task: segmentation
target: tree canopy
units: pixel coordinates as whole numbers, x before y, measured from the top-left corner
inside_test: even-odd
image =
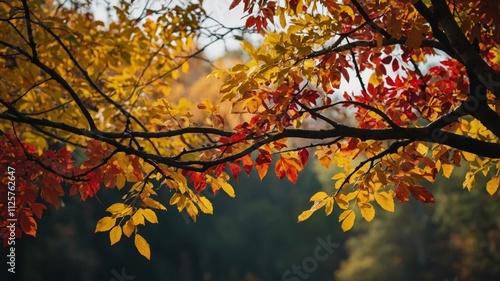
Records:
[[[133,238],[138,251],[149,259],[151,249],[137,226],[158,222],[156,213],[171,205],[196,220],[199,213],[213,214],[210,197],[220,192],[235,197],[234,182],[255,169],[261,180],[273,166],[275,175],[295,183],[307,162],[318,161],[326,168],[337,165],[330,190],[320,190],[311,196],[312,207],[297,216],[300,223],[322,208],[329,216],[336,204],[342,211],[338,219],[344,232],[351,229],[358,214],[368,222],[375,217],[375,204],[390,212],[395,211],[395,202],[408,202],[411,197],[426,204],[434,201],[432,192],[421,185],[423,181],[433,182],[440,173],[448,179],[456,167],[467,166],[463,188],[474,189],[478,176],[487,177],[486,190],[492,195],[498,193],[500,160],[500,12],[498,1],[430,0],[374,0],[362,1],[302,0],[268,1],[234,0],[227,9],[243,8],[247,24],[242,27],[226,27],[206,13],[201,0],[180,4],[147,6],[138,10],[134,1],[121,1],[113,9],[117,19],[105,23],[94,19],[90,0],[68,4],[54,0],[0,1],[0,135],[2,184],[9,187],[0,189],[0,233],[7,232],[7,218],[15,218],[19,223],[16,234],[36,235],[37,221],[49,204],[59,209],[63,195],[76,195],[85,200],[104,188],[120,190],[125,195],[106,210],[109,214],[96,223],[96,231],[109,231],[111,244],[118,242],[123,235]],[[169,100],[176,79],[190,72],[192,60],[203,59],[204,46],[197,44],[199,37],[209,37],[211,43],[257,31],[263,38],[260,44],[243,40],[241,45],[249,60],[211,73],[223,81],[217,100],[206,99],[192,107],[187,99]],[[171,198],[159,198],[158,189],[170,189]],[[220,101],[231,105],[231,114],[223,114]],[[9,207],[10,197],[15,198],[15,208]]]

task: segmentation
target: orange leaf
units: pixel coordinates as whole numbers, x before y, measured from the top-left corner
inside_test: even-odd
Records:
[[[25,212],[21,212],[20,219],[20,225],[23,232],[28,235],[35,236],[36,236],[37,224],[34,218],[30,216],[27,216]]]
[[[259,149],[259,154],[256,160],[255,161],[255,166],[258,172],[260,179],[263,179],[264,177],[267,173],[269,167],[272,161],[272,156],[268,151],[263,149]]]
[[[396,196],[399,202],[407,202],[409,201],[409,197],[410,193],[407,187],[400,185],[396,190]]]
[[[302,168],[302,166],[299,160],[295,158],[287,156],[283,156],[276,162],[275,169],[276,175],[281,179],[286,175],[289,180],[293,183],[297,183],[296,182],[298,178],[298,173]]]
[[[47,208],[46,206],[40,203],[31,203],[30,207],[34,214],[39,218],[41,218],[43,210],[46,210]]]

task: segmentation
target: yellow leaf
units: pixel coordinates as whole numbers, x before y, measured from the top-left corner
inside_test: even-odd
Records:
[[[132,208],[129,206],[123,203],[115,203],[106,209],[106,211],[110,212],[112,214],[123,214],[121,215],[128,213],[132,211]]]
[[[377,203],[385,210],[390,212],[394,212],[395,207],[394,202],[394,198],[389,193],[385,192],[379,192],[374,194],[376,195],[374,196]]]
[[[221,183],[221,186],[225,193],[229,195],[229,196],[233,198],[235,197],[235,193],[233,188],[229,183],[225,182]]]
[[[189,199],[185,196],[181,196],[178,201],[177,203],[178,211],[181,212],[185,207]]]
[[[149,197],[147,197],[143,199],[144,204],[145,204],[150,207],[155,209],[166,210],[166,207],[157,201]]]
[[[467,172],[466,175],[465,179],[463,183],[463,188],[467,188],[469,192],[470,191],[475,187],[476,183],[476,174],[472,172]]]
[[[126,182],[126,176],[120,173],[116,175],[117,180],[116,181],[116,186],[118,190],[121,190],[124,186]]]
[[[113,214],[118,213],[123,210],[123,209],[127,207],[127,205],[123,203],[115,203],[105,210]]]
[[[177,203],[182,195],[179,193],[174,193],[174,195],[170,198],[169,203],[171,205],[173,205]]]
[[[303,211],[298,217],[298,222],[302,222],[302,221],[306,220],[312,215],[313,211],[309,210],[305,210],[307,211]]]
[[[382,80],[381,75],[379,72],[373,72],[369,79],[369,84],[371,84],[375,87],[376,87],[381,84]]]
[[[475,160],[476,156],[475,154],[464,151],[462,151],[462,153],[463,157],[466,161],[471,162]]]
[[[353,210],[345,210],[339,217],[339,222],[343,221],[342,222],[341,227],[344,232],[345,232],[351,229],[353,226],[355,218],[355,214]]]
[[[131,219],[129,219],[125,224],[123,227],[123,234],[124,234],[128,237],[130,237],[134,230],[135,230],[135,226],[133,220]]]
[[[325,212],[327,216],[331,214],[333,210],[334,206],[334,201],[332,197],[331,197],[327,199],[326,200]]]
[[[169,175],[173,180],[169,179],[166,180],[168,186],[171,187],[178,189],[181,193],[185,193],[187,189],[187,179],[181,174],[177,172],[174,172]]]
[[[345,196],[342,194],[336,198],[337,203],[340,208],[345,210],[346,209],[347,209],[349,204],[347,200],[344,199]]]
[[[328,194],[322,191],[320,191],[313,195],[310,199],[311,203],[313,201],[320,201],[326,198],[327,196],[328,198]]]
[[[198,205],[201,211],[206,214],[213,214],[213,207],[211,202],[205,197],[200,197],[199,200]]]
[[[427,154],[428,150],[428,146],[422,143],[418,143],[416,148],[417,152],[418,152],[422,155],[425,156]]]
[[[185,62],[187,63],[183,63],[181,66],[181,71],[184,73],[188,73],[189,69],[189,63]],[[188,39],[191,39],[189,36]],[[191,41],[192,43],[192,40]]]
[[[142,214],[146,220],[147,220],[151,223],[158,223],[158,220],[156,215],[154,211],[150,209],[142,209]]]
[[[497,192],[498,189],[500,185],[499,177],[492,177],[494,178],[490,179],[486,185],[486,189],[489,194],[492,195]]]
[[[336,180],[343,179],[347,176],[343,173],[337,173],[339,174],[335,174],[331,179]]]
[[[115,244],[116,243],[121,239],[122,233],[122,229],[120,225],[115,225],[117,226],[113,227],[109,233],[111,245]]]
[[[143,217],[142,213],[142,209],[138,209],[132,217],[132,219],[134,223],[134,225],[145,225],[144,215]]]
[[[367,221],[369,222],[374,219],[375,214],[375,210],[371,204],[369,203],[359,203],[359,205],[362,217]]]
[[[256,113],[258,109],[262,102],[260,98],[256,97],[251,97],[253,98],[249,99],[246,105],[247,109],[249,113]]]
[[[198,209],[192,202],[188,202],[188,204],[186,206],[186,210],[191,218],[192,218],[194,222],[196,222],[196,218],[198,214]]]
[[[255,49],[252,44],[247,41],[242,41],[241,46],[243,50],[247,52],[247,53],[251,55],[255,53],[256,52]]]
[[[140,254],[147,258],[149,261],[150,257],[150,247],[148,243],[141,235],[137,234],[136,233],[134,241],[134,245],[135,245]]]
[[[102,217],[97,223],[95,230],[95,232],[102,232],[110,230],[115,224],[116,223],[116,219],[111,217]]]
[[[449,179],[451,175],[454,168],[455,167],[451,164],[442,164],[443,175],[447,178]]]
[[[282,9],[283,8],[278,8],[279,18],[281,27],[284,28],[285,28],[286,24],[285,13]]]

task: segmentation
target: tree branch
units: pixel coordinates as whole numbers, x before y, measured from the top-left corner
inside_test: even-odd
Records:
[[[469,69],[475,74],[480,82],[488,89],[493,92],[496,98],[500,100],[500,75],[496,72],[483,60],[478,52],[464,34],[456,22],[445,0],[431,0],[434,8],[434,14],[441,24],[441,28],[443,29],[445,35],[449,41],[451,46],[454,51],[465,65]]]

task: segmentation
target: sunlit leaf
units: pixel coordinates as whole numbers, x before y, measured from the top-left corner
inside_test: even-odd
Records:
[[[486,185],[486,189],[489,194],[491,195],[495,194],[498,190],[500,185],[500,182],[499,177],[494,177],[488,181]]]
[[[122,229],[120,225],[117,225],[111,229],[109,233],[110,240],[111,244],[112,245],[116,243],[121,239],[122,233]]]
[[[95,230],[95,232],[102,232],[110,230],[115,224],[116,223],[116,219],[111,217],[102,217],[97,223]]]
[[[136,247],[140,254],[147,258],[149,261],[150,257],[150,247],[148,243],[141,235],[137,234],[135,234],[134,243],[135,247]]]
[[[346,210],[342,212],[339,217],[339,222],[342,222],[341,227],[344,232],[345,232],[349,230],[353,227],[355,219],[355,214],[353,210]]]
[[[394,212],[395,207],[394,202],[394,198],[386,192],[376,192],[374,196],[377,203],[385,210],[390,212]]]

